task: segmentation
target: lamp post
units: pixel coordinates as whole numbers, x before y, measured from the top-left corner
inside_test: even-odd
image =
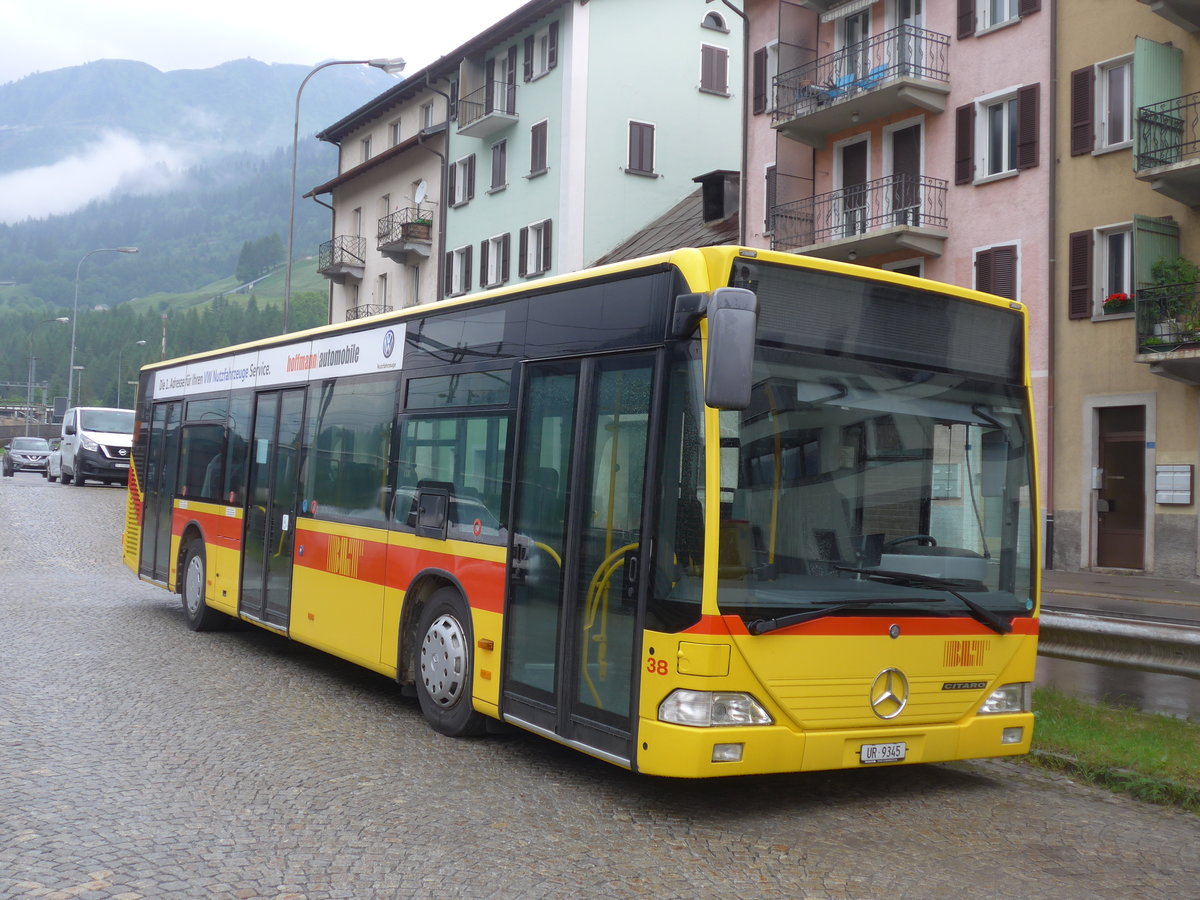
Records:
[[[291,287],[291,274],[294,239],[294,223],[296,199],[299,117],[301,93],[309,80],[320,70],[334,65],[366,65],[383,70],[389,74],[397,74],[405,69],[405,61],[400,58],[385,59],[378,58],[366,60],[336,60],[323,63],[313,68],[302,81],[296,93],[294,113],[293,145],[292,149],[287,254],[285,262],[283,316],[282,334],[289,331],[289,322]]]
[[[119,351],[118,360],[117,385],[117,408],[121,406],[120,400],[122,376],[122,357],[124,350],[132,346],[143,346],[148,342],[143,339],[129,343]]]
[[[76,344],[76,334],[78,315],[78,305],[80,272],[83,262],[93,254],[103,252],[116,252],[130,254],[135,254],[139,252],[138,248],[126,246],[111,248],[99,248],[88,251],[79,261],[75,277],[73,314],[71,318],[72,328],[69,368],[69,375],[67,399],[68,406],[71,406],[72,390],[74,382],[74,373],[76,369],[74,363]]]
[[[71,365],[71,371],[73,375],[76,371],[80,373],[78,377],[79,383],[79,393],[81,398],[82,386],[82,373],[85,368],[83,365]],[[72,406],[70,391],[68,393],[68,407]]]
[[[69,321],[68,317],[59,317],[40,321],[34,324],[29,334],[29,371],[27,393],[27,405],[25,435],[29,435],[29,414],[33,406],[33,386],[36,379],[36,358],[33,354],[33,340],[38,326],[54,322],[63,323]]]

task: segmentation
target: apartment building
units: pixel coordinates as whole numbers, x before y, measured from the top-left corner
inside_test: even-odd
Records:
[[[333,235],[322,251],[320,270],[331,282],[331,322],[586,267],[693,192],[697,175],[738,167],[741,139],[743,44],[740,19],[726,8],[714,9],[692,0],[534,0],[319,135],[340,146],[339,175],[309,193],[332,195]]]
[[[1054,435],[1046,494],[1053,517],[1054,565],[1063,568],[1110,568],[1173,576],[1196,576],[1198,529],[1194,481],[1197,453],[1200,364],[1200,304],[1196,303],[1196,268],[1178,260],[1200,261],[1200,142],[1200,6],[1178,0],[1112,3],[1101,0],[1058,0],[1059,24],[1056,53],[1058,158],[1054,279]]]

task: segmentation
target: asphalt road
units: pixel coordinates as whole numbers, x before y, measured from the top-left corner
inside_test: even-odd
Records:
[[[0,480],[0,898],[55,900],[417,898],[1022,898],[1200,898],[1200,817],[1116,796],[1013,762],[985,762],[702,782],[642,778],[526,734],[459,741],[436,735],[390,681],[254,628],[200,635],[187,631],[177,597],[137,580],[118,559],[125,491],[116,487],[66,487],[26,474]]]

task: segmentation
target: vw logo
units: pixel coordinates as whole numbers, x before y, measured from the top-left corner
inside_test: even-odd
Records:
[[[389,358],[394,350],[395,346],[395,336],[393,330],[389,329],[385,334],[383,340],[383,354],[385,358]]]
[[[909,687],[906,676],[897,668],[889,668],[882,671],[873,681],[870,694],[870,704],[873,711],[879,718],[886,720],[893,719],[901,713],[908,703]]]

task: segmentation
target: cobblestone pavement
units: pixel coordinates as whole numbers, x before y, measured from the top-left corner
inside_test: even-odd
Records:
[[[418,898],[1046,898],[1200,897],[1200,818],[1100,792],[1016,763],[987,762],[708,782],[679,782],[638,777],[528,735],[455,741],[428,730],[415,706],[384,679],[254,628],[199,635],[186,630],[177,597],[137,580],[118,560],[124,491],[115,487],[62,487],[25,473],[0,486],[0,897],[56,900]]]

